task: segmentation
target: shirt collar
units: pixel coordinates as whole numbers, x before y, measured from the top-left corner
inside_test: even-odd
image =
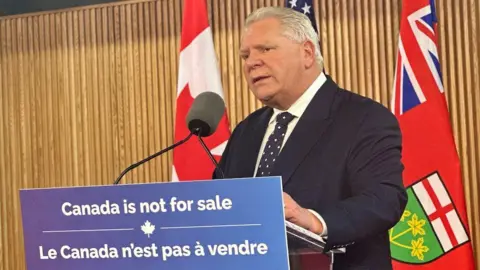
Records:
[[[300,118],[317,92],[323,85],[327,79],[325,74],[322,71],[319,75],[305,92],[301,95],[299,99],[297,99],[287,111],[293,115],[297,118]],[[275,121],[277,115],[285,111],[274,108],[274,111],[269,123],[270,124]]]

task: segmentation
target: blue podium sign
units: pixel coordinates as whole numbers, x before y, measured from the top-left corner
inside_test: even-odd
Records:
[[[164,183],[42,189],[20,190],[27,269],[32,270],[80,270],[113,269],[117,270],[138,269],[233,269],[289,269],[286,231],[284,218],[281,179],[277,177],[252,178]]]

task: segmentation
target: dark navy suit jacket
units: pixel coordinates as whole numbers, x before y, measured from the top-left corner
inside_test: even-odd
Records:
[[[398,222],[406,205],[407,197],[402,181],[403,166],[401,160],[402,141],[401,134],[397,120],[389,110],[375,101],[340,88],[327,75],[327,81],[319,90],[298,122],[277,159],[272,175],[282,175],[284,190],[302,207],[312,209],[318,212],[326,222],[328,233],[326,250],[346,246],[346,253],[335,257],[335,269],[391,269],[391,262],[388,229]],[[253,177],[258,153],[270,118],[274,110],[268,107],[263,107],[250,115],[235,128],[219,163],[227,178]],[[218,178],[215,172],[213,178]]]

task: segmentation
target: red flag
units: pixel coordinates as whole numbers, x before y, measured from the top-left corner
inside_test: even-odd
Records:
[[[404,181],[409,197],[406,209],[401,219],[390,231],[390,244],[394,269],[407,270],[422,269],[474,269],[472,247],[469,235],[468,223],[461,174],[460,164],[453,136],[442,80],[439,58],[436,28],[437,20],[433,0],[404,0],[401,19],[396,68],[392,109],[399,121],[403,136],[403,145]]]
[[[219,70],[217,64],[213,43],[212,35],[208,20],[206,0],[185,0],[184,5],[181,43],[177,92],[175,127],[175,143],[183,139],[190,133],[184,120],[196,96],[203,92],[208,91],[215,92],[224,98]],[[172,181],[211,179],[214,166],[196,138],[192,137],[188,142],[174,149],[173,154],[173,170]],[[226,111],[215,133],[203,139],[218,162],[222,154],[230,134],[228,119]]]

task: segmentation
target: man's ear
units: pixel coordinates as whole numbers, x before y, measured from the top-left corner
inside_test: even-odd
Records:
[[[315,62],[315,47],[313,43],[310,41],[308,40],[303,43],[303,48],[305,64],[305,68],[310,68]]]

